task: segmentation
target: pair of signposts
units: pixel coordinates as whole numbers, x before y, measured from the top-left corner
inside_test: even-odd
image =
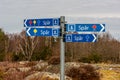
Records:
[[[65,45],[64,42],[96,42],[97,38],[97,35],[95,34],[89,34],[85,32],[106,32],[105,31],[105,24],[65,24],[65,18],[66,17],[62,16],[59,18],[53,18],[37,19],[25,19],[24,22],[24,27],[26,27],[26,32],[27,36],[47,36],[56,37],[60,37],[61,40],[59,41],[61,42],[60,47],[61,45],[60,49],[61,47],[60,57],[61,61],[60,59],[61,67],[61,73],[60,80],[64,80],[64,67],[65,63],[64,58],[65,60],[64,56],[64,52],[65,54],[64,49]],[[84,32],[86,33],[84,34],[79,33],[82,32],[82,33]]]

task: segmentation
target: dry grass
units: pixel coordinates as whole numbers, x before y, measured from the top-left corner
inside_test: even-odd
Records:
[[[120,80],[120,65],[118,64],[111,64],[102,63],[98,64],[94,64],[100,67],[100,70],[98,70],[102,76],[101,75],[101,80]]]
[[[110,64],[102,63],[98,64],[90,64],[99,68],[100,69],[96,71],[98,72],[94,71],[93,67],[89,66],[85,66],[77,68],[72,68],[69,72],[69,76],[74,78],[73,79],[73,80],[77,80],[79,79],[74,79],[77,77],[81,77],[79,78],[83,77],[85,78],[89,77],[89,79],[87,80],[92,80],[89,75],[91,74],[91,76],[96,75],[97,72],[100,73],[100,80],[120,80],[120,65],[118,64]],[[33,69],[31,72],[31,70],[27,72],[21,72],[16,68],[20,67],[24,67],[28,66],[28,67],[30,66],[31,67],[37,64],[36,62],[32,62],[32,63],[30,62],[24,65],[18,64],[20,63],[4,62],[0,62],[0,80],[22,80],[26,77],[34,73],[34,71],[37,71]],[[49,66],[49,69],[47,66],[47,70],[44,70],[52,73],[59,73],[60,66],[59,65],[55,65],[53,66]],[[57,80],[59,79],[53,79],[49,77],[44,77],[38,78],[38,77],[35,79],[34,80]],[[85,79],[81,79],[79,80],[84,80]],[[97,80],[96,78],[95,80]],[[10,71],[11,70],[13,71]],[[88,76],[85,76],[86,75]]]
[[[100,70],[101,71],[99,71],[101,75],[102,73],[101,80],[120,80],[120,73],[116,73],[115,71],[111,70]]]

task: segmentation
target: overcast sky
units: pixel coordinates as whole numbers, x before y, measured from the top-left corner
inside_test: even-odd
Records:
[[[24,29],[25,29],[23,26],[23,21],[24,19],[35,18],[52,18],[56,17],[65,16],[68,23],[105,23],[106,25],[106,31],[110,33],[116,38],[120,39],[120,4],[120,0],[0,0],[0,28],[4,28],[2,29],[6,32],[12,33],[21,32],[23,28]]]

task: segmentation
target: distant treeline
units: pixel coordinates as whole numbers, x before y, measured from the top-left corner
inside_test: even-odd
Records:
[[[24,31],[18,34],[5,34],[5,33],[1,28],[0,30],[0,61],[21,61],[26,60],[33,61],[44,60],[48,60],[52,57],[55,56],[59,56],[60,54],[60,41],[58,37],[57,42],[55,42],[54,38],[50,37],[30,37],[26,36],[26,32]],[[91,63],[104,62],[119,63],[120,61],[120,42],[116,40],[108,33],[105,33],[101,35],[98,35],[98,39],[97,42],[93,43],[65,43],[65,55],[66,61],[77,61]]]

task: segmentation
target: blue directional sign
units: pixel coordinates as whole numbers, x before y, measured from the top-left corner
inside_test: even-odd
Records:
[[[69,32],[105,32],[105,24],[66,24],[66,31]]]
[[[58,28],[34,28],[28,27],[30,28],[26,28],[26,32],[27,36],[53,36],[58,37],[60,32],[59,33],[60,29]]]
[[[64,37],[64,42],[96,42],[96,38],[97,40],[96,35],[97,34],[65,34]]]
[[[47,19],[25,19],[24,22],[24,27],[29,27],[42,26],[59,26],[60,24],[60,18],[49,18]]]

